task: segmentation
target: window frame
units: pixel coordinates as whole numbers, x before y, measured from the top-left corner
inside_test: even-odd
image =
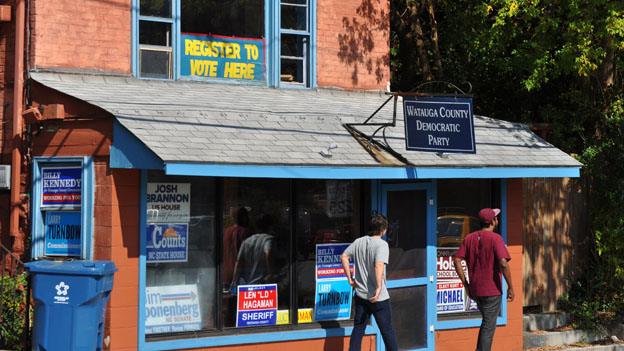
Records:
[[[132,43],[131,66],[133,76],[140,79],[174,81],[188,79],[180,78],[180,70],[181,58],[179,44],[181,40],[181,0],[172,0],[172,18],[165,18],[140,15],[140,0],[132,0]],[[264,0],[265,30],[265,58],[266,78],[264,82],[245,81],[223,78],[206,78],[201,80],[205,82],[214,82],[232,84],[262,85],[277,88],[311,89],[317,87],[317,68],[316,64],[317,56],[317,26],[316,22],[317,0],[308,0],[308,13],[307,17],[308,25],[307,34],[309,38],[307,64],[307,84],[298,84],[282,82],[280,78],[281,68],[281,34],[294,34],[301,35],[303,31],[281,30],[281,1]],[[140,60],[139,27],[140,21],[166,22],[172,24],[172,35],[170,79],[159,78],[140,77]]]

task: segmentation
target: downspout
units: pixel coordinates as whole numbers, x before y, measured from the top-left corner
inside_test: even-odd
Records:
[[[18,256],[22,256],[25,250],[24,245],[25,237],[24,233],[20,231],[20,213],[22,205],[21,196],[21,169],[22,165],[21,144],[23,126],[22,121],[23,104],[24,82],[25,14],[25,0],[16,0],[16,6],[15,16],[14,73],[13,102],[12,149],[11,176],[10,211],[10,219],[9,228],[10,234],[13,238],[12,251]]]

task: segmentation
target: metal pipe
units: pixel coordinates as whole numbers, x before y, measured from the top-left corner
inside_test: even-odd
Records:
[[[12,247],[12,251],[18,256],[22,256],[24,252],[24,234],[20,230],[20,220],[21,200],[20,196],[21,190],[21,175],[22,157],[20,148],[21,144],[23,124],[22,123],[24,80],[25,17],[25,0],[16,0],[15,22],[14,67],[13,110],[12,145],[11,182],[10,207],[10,235],[14,238]]]

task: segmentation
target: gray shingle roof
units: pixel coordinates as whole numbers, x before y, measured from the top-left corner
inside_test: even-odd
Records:
[[[31,78],[46,86],[90,103],[111,113],[124,126],[141,140],[165,162],[195,162],[233,164],[325,165],[340,166],[384,166],[375,160],[343,127],[343,123],[362,122],[388,98],[383,93],[353,92],[323,89],[315,90],[273,89],[260,86],[174,81],[139,80],[135,78],[47,72],[31,72]],[[580,167],[579,162],[535,135],[523,124],[512,123],[475,115],[476,154],[448,154],[442,157],[430,152],[405,151],[402,105],[399,101],[396,127],[386,129],[388,143],[416,167]],[[375,118],[376,122],[393,120],[391,102]],[[329,158],[319,153],[332,143],[338,144]]]

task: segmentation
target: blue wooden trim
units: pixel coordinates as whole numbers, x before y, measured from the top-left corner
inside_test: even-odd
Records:
[[[173,53],[172,61],[173,67],[173,72],[172,76],[173,80],[177,80],[180,75],[181,49],[181,5],[180,1],[172,1],[172,13],[174,21],[172,27],[173,33],[172,37]]]
[[[166,174],[172,175],[212,176],[227,177],[254,177],[277,178],[306,179],[435,179],[458,178],[513,178],[536,177],[572,177],[579,175],[579,167],[527,168],[423,168],[401,167],[355,167],[313,166],[258,165],[187,163],[166,162],[165,167]]]
[[[31,237],[32,243],[31,254],[33,258],[39,258],[43,256],[45,252],[44,245],[45,241],[43,217],[41,206],[41,168],[58,164],[73,166],[79,166],[82,168],[81,207],[81,252],[80,259],[93,260],[93,210],[95,194],[95,178],[93,160],[91,157],[33,157],[33,173],[31,206],[32,210],[30,214],[32,223],[31,230]]]
[[[419,286],[423,286],[428,284],[428,278],[426,277],[420,277],[418,278],[410,278],[406,279],[388,280],[387,283],[387,288],[389,289],[409,287]]]
[[[131,55],[131,59],[132,73],[134,77],[139,77],[138,68],[138,9],[138,0],[132,0],[132,32]]]
[[[318,329],[306,329],[283,332],[271,332],[252,334],[218,336],[192,339],[152,342],[146,342],[142,350],[171,350],[192,348],[205,347],[236,345],[253,344],[314,339],[345,336],[349,336],[352,331],[352,327],[344,328]],[[374,328],[368,326],[365,332],[367,335],[376,334]]]
[[[163,162],[157,155],[133,134],[129,131],[115,119],[113,123],[113,142],[110,151],[109,164],[111,168],[151,169],[163,169]]]
[[[317,0],[309,0],[309,7],[310,15],[309,13],[310,24],[309,28],[310,32],[310,49],[309,66],[310,78],[309,76],[310,84],[310,88],[314,88],[317,87],[317,68],[316,64],[317,60]]]
[[[468,328],[476,328],[480,327],[481,323],[481,317],[475,318],[456,320],[452,320],[438,321],[436,324],[436,329],[439,330],[463,329]],[[506,320],[502,317],[499,316],[497,319],[497,326],[506,325]],[[505,301],[502,302],[505,303]]]
[[[147,225],[146,218],[147,206],[146,202],[147,194],[147,170],[141,170],[140,191],[140,206],[139,229],[139,278],[138,301],[138,346],[139,350],[146,350],[145,329],[145,322],[146,318],[145,313],[145,302],[146,280],[146,231]]]
[[[156,22],[174,24],[175,20],[176,22],[175,16],[175,14],[173,18],[151,17],[153,16],[143,16],[139,14],[138,16],[138,20],[141,21]],[[173,6],[175,9],[175,4],[176,4],[175,0],[173,2]]]

